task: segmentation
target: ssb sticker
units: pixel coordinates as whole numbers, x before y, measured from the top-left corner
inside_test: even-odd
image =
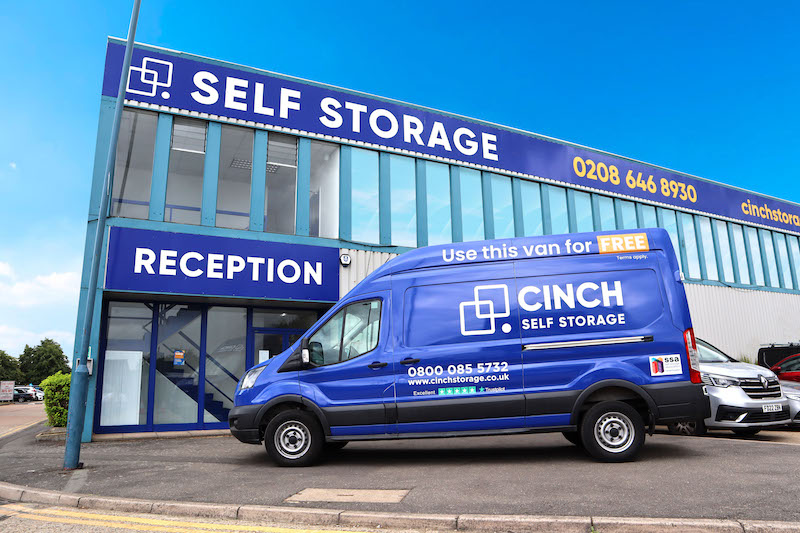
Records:
[[[649,356],[651,376],[680,375],[683,373],[682,368],[681,357],[678,355],[668,355],[664,356]]]

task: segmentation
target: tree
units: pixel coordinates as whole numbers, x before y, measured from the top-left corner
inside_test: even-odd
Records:
[[[39,384],[46,378],[58,372],[69,373],[70,370],[67,359],[60,345],[51,339],[45,338],[39,345],[33,348],[27,345],[19,358],[19,366],[25,383]]]
[[[0,381],[14,381],[17,383],[21,383],[23,379],[19,366],[19,362],[17,358],[10,356],[4,351],[0,349]]]

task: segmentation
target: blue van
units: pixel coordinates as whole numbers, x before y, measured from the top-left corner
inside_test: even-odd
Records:
[[[604,232],[470,242],[426,247],[404,253],[374,271],[335,305],[288,350],[250,369],[239,383],[229,419],[231,433],[244,443],[264,444],[269,455],[280,466],[306,466],[316,461],[324,451],[337,449],[354,440],[469,436],[558,431],[598,460],[612,462],[631,460],[642,447],[646,431],[652,434],[655,424],[707,418],[709,407],[701,389],[696,346],[679,266],[668,233],[661,228],[630,232]]]

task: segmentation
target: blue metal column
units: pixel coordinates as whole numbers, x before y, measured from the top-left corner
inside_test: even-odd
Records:
[[[577,232],[577,217],[576,213],[575,190],[573,189],[567,189],[567,203],[568,223],[569,231],[573,233]]]
[[[417,215],[416,219],[417,223],[417,243],[418,247],[427,246],[428,242],[427,198],[426,165],[425,160],[416,159],[416,203]]]
[[[296,235],[308,236],[310,232],[310,187],[311,165],[311,141],[307,138],[300,138],[298,141],[298,158],[297,175],[296,198],[296,216],[295,231]]]
[[[734,282],[737,283],[742,284],[741,271],[740,273],[739,265],[733,232],[733,227],[730,223],[726,223],[726,227],[727,229],[725,238],[727,238],[729,243],[729,247],[731,251],[732,266],[733,270],[734,278]]]
[[[206,151],[204,162],[203,182],[201,216],[201,224],[204,226],[215,226],[216,222],[216,215],[219,169],[221,136],[221,124],[214,122],[208,122],[206,138]]]
[[[80,445],[84,430],[89,379],[87,360],[91,337],[94,329],[94,336],[99,335],[95,313],[98,288],[99,269],[101,261],[103,239],[114,170],[114,164],[125,95],[130,67],[140,4],[140,0],[134,0],[117,97],[101,192],[93,245],[92,262],[89,279],[78,364],[72,373],[69,404],[66,441],[63,468],[68,469],[80,468]]]
[[[525,236],[524,221],[524,216],[521,187],[521,180],[518,178],[512,178],[512,196],[514,216],[515,237],[521,237]]]
[[[452,239],[454,243],[463,242],[463,222],[461,198],[462,199],[460,173],[460,168],[455,165],[450,165],[450,172],[451,214]]]
[[[268,133],[264,130],[256,130],[254,135],[251,178],[250,224],[249,229],[252,231],[264,231],[265,227],[266,174],[267,153],[268,141]]]
[[[542,184],[540,187],[541,206],[543,235],[552,235],[552,225],[550,208],[549,187],[550,186]]]
[[[341,240],[352,240],[352,150],[350,146],[342,146],[340,150],[340,200],[339,204],[340,212],[339,230]]]
[[[380,152],[379,157],[379,184],[379,243],[382,245],[391,245],[391,195],[390,154],[384,152]]]
[[[705,280],[709,280],[708,267],[706,263],[705,253],[705,249],[702,237],[702,232],[700,226],[700,218],[693,215],[689,215],[692,217],[692,224],[693,224],[698,254],[698,260],[700,265],[701,275],[701,279]]]
[[[491,174],[487,172],[481,172],[482,198],[483,200],[484,230],[486,240],[495,238],[495,234],[492,191],[491,182]]]

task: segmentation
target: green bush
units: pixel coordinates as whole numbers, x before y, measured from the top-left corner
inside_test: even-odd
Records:
[[[45,411],[48,417],[48,424],[54,427],[65,427],[67,423],[68,407],[70,391],[70,386],[71,374],[65,374],[60,371],[43,380],[40,385],[44,391],[44,401]]]

